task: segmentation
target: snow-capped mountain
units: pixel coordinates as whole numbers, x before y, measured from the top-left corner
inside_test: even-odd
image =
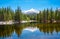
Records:
[[[39,11],[35,9],[31,8],[30,10],[23,11],[23,13],[28,14],[35,14],[39,13]]]

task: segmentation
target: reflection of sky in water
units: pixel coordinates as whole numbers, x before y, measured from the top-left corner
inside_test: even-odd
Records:
[[[30,28],[25,28],[22,32],[22,34],[18,37],[16,33],[14,32],[11,37],[7,37],[3,39],[60,39],[60,32],[58,32],[58,35],[54,30],[53,34],[45,34],[42,32],[40,32],[38,28],[34,28],[28,27]],[[1,37],[1,39],[2,39],[2,38]]]
[[[22,31],[24,32],[22,33],[20,39],[60,39],[60,34],[58,32],[58,34],[54,31],[52,35],[50,34],[45,34],[42,32],[41,32],[37,29],[36,31],[32,32],[29,30]],[[28,29],[29,29],[29,28],[28,27]],[[35,29],[35,28],[34,27],[34,29]],[[26,34],[26,32],[27,32],[27,33]]]

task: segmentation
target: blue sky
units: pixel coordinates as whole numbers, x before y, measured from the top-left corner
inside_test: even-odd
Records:
[[[60,8],[60,0],[0,0],[0,7],[10,7],[15,10],[17,7],[18,6],[20,6],[22,10],[27,10],[33,8],[39,10],[43,10],[45,8],[46,9],[47,8],[51,8],[51,6],[54,10],[57,6],[57,8]]]

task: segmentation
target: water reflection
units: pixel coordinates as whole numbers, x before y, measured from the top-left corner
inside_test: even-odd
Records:
[[[45,24],[33,23],[27,23],[25,24],[20,24],[10,25],[6,25],[0,26],[0,39],[4,39],[2,38],[7,39],[60,39],[59,35],[60,37],[60,24]]]
[[[36,27],[26,27],[28,28],[23,29],[31,32],[34,32],[39,29]]]
[[[6,26],[8,25],[4,26],[5,25],[1,26],[0,27],[0,37],[7,37],[12,35],[10,34],[12,34],[14,30],[13,26]]]

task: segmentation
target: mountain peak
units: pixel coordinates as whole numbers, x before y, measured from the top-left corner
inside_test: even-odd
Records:
[[[25,12],[24,13],[28,14],[31,13],[39,13],[39,11],[33,8],[32,8],[28,10],[23,11]]]
[[[32,8],[28,11],[37,11],[33,8]]]

